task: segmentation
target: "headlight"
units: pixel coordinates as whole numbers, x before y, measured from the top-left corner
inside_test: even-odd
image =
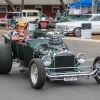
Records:
[[[45,66],[50,66],[51,64],[51,57],[48,55],[46,55],[42,57],[43,62]]]
[[[64,29],[68,30],[70,28],[67,26],[65,26]]]
[[[86,59],[86,56],[84,54],[80,53],[77,55],[77,59],[78,63],[84,63]]]

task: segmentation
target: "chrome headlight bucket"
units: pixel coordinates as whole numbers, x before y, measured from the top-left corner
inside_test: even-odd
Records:
[[[52,61],[50,56],[48,55],[46,55],[42,57],[43,62],[45,66],[50,66],[51,65],[51,61]]]
[[[86,61],[86,57],[83,53],[79,53],[77,56],[77,60],[79,64],[80,62],[80,64],[85,62]]]

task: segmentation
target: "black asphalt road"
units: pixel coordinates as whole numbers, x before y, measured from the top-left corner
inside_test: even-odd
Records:
[[[0,100],[99,100],[100,98],[100,83],[99,85],[91,75],[90,79],[79,79],[78,81],[74,82],[64,82],[60,81],[54,82],[49,82],[51,81],[47,80],[44,87],[40,90],[36,90],[31,88],[28,78],[28,76],[26,73],[22,74],[19,71],[20,67],[19,69],[18,64],[14,63],[11,72],[7,75],[0,75]],[[81,53],[85,53],[86,57],[87,57],[87,61],[82,65],[92,65],[95,57],[100,55],[100,43],[85,42],[73,40],[65,40],[68,46],[71,51],[75,52],[75,54]],[[0,33],[0,42],[3,43],[3,39]]]

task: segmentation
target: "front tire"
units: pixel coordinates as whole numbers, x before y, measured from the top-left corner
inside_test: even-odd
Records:
[[[94,77],[96,81],[100,84],[100,57],[99,55],[98,57],[96,57],[93,63],[93,70],[97,69],[97,73],[95,74],[98,74]],[[98,66],[99,68],[97,68]]]
[[[7,74],[11,71],[12,65],[12,54],[11,49],[8,44],[0,44],[0,74]]]
[[[29,65],[29,80],[32,87],[32,88],[39,89],[40,89],[44,86],[46,78],[45,67],[42,60],[40,59],[32,59]]]
[[[74,29],[73,34],[73,35],[78,37],[81,36],[81,29],[82,28],[78,27]]]

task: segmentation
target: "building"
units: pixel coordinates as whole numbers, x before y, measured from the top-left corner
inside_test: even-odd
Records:
[[[40,10],[40,11],[48,16],[55,16],[57,10],[59,9],[61,12],[63,9],[63,7],[61,5],[59,0],[25,0],[24,3],[24,9],[36,9]],[[4,1],[6,0],[0,0],[0,17],[4,17],[5,15],[8,11],[13,11],[9,5]],[[12,2],[16,9],[16,11],[20,11],[20,8],[21,0],[11,0],[9,1],[13,1]],[[75,1],[73,0],[64,0],[65,5],[66,4],[72,1]]]

